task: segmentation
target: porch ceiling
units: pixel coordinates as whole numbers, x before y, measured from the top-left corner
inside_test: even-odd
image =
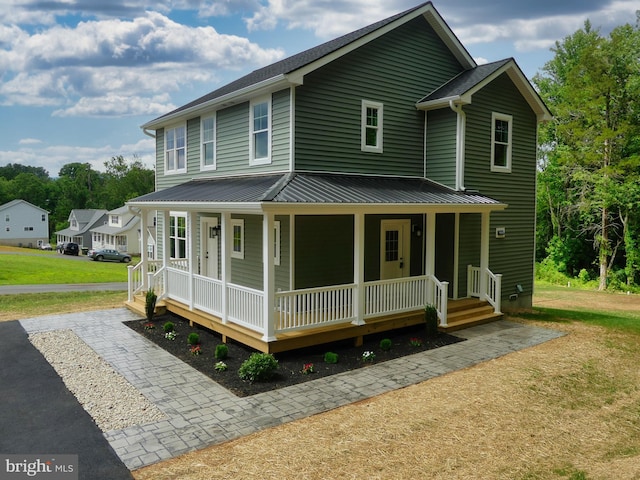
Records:
[[[476,193],[456,191],[422,178],[408,178],[348,175],[320,173],[284,173],[260,176],[247,176],[194,180],[130,200],[127,204],[144,207],[193,203],[222,204],[256,204],[269,203],[273,205],[282,204],[321,205],[426,205],[490,207],[489,209],[504,207],[499,201]]]

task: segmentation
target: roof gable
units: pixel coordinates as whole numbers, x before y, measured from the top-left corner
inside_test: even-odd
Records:
[[[472,68],[477,65],[471,56],[429,1],[413,8],[284,59],[280,61],[254,71],[230,83],[143,125],[143,129],[156,129],[187,114],[195,115],[198,111],[217,106],[225,106],[244,101],[260,93],[262,89],[268,89],[280,84],[284,87],[291,85],[299,85],[303,83],[305,75],[348,53],[423,14],[427,21],[465,69]]]
[[[5,210],[13,207],[20,204],[24,204],[35,209],[44,213],[48,213],[48,212],[40,207],[36,206],[25,200],[20,199],[16,199],[6,203],[2,205],[0,205],[0,210]]]
[[[472,69],[464,71],[416,103],[417,108],[424,110],[429,110],[448,107],[451,102],[458,104],[471,104],[473,95],[501,75],[506,72],[511,80],[536,114],[539,121],[546,121],[551,119],[552,115],[541,98],[524,75],[513,58],[510,58],[478,66]]]

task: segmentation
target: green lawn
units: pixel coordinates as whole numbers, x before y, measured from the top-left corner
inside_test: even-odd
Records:
[[[85,283],[127,282],[127,265],[123,263],[107,262],[94,262],[87,258],[77,259],[49,252],[43,252],[39,254],[22,254],[13,252],[0,254],[0,285],[60,284]],[[25,249],[25,253],[38,252]]]

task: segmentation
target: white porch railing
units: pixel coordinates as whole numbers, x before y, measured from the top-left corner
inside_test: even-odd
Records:
[[[189,281],[190,277],[188,272],[181,271],[171,267],[167,267],[167,282],[168,288],[166,293],[168,297],[186,304],[190,304],[189,285]]]
[[[128,271],[128,301],[131,302],[134,296],[142,292],[147,289],[149,284],[145,284],[145,270],[143,266],[143,262],[141,260],[136,266],[130,265],[127,267]],[[147,261],[146,266],[146,274],[155,273],[161,268],[161,261]],[[154,291],[158,294],[158,289],[154,287]]]
[[[470,297],[476,297],[488,301],[494,308],[495,313],[501,313],[501,288],[502,274],[495,274],[488,269],[485,271],[486,279],[486,291],[482,293],[482,273],[480,267],[475,267],[471,265],[468,265],[467,278],[467,295]]]
[[[194,307],[222,318],[222,281],[199,275],[194,275]]]
[[[228,316],[229,320],[242,325],[259,332],[265,332],[266,330],[263,319],[264,315],[264,293],[261,291],[242,286],[231,284],[227,284],[228,298]]]
[[[278,292],[275,297],[276,319],[275,332],[281,332],[306,329],[330,324],[345,323],[354,320],[353,304],[355,284],[305,289],[285,292]]]
[[[418,308],[424,308],[428,301],[428,292],[429,276],[419,276],[369,282],[365,283],[365,318],[414,310]]]
[[[448,282],[444,281],[440,281],[434,276],[430,276],[430,280],[433,288],[431,295],[428,302],[435,306],[440,321],[439,325],[443,327],[447,327],[448,301]]]

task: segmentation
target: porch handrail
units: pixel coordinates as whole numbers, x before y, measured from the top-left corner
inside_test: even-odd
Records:
[[[429,279],[432,285],[432,290],[427,303],[431,303],[436,308],[441,327],[447,327],[448,303],[448,288],[449,282],[438,280],[434,275],[430,275]]]
[[[317,327],[330,324],[351,322],[354,318],[354,311],[353,304],[354,300],[355,284],[347,284],[334,286],[303,289],[276,293],[275,297],[276,323],[275,332],[282,332]]]
[[[482,293],[482,275],[481,268],[470,265],[468,265],[467,274],[467,295],[470,297],[477,297],[486,301],[493,306],[495,313],[501,314],[501,292],[502,274],[496,274],[487,269],[484,273],[486,276],[486,291]]]
[[[375,316],[386,314],[399,313],[423,308],[428,303],[427,284],[429,280],[429,276],[415,276],[367,282],[365,284],[365,318]]]
[[[262,291],[239,285],[227,283],[228,307],[228,316],[229,320],[261,333],[266,333],[266,326],[264,320],[264,292]]]
[[[132,302],[135,295],[143,292],[146,288],[151,288],[148,282],[148,274],[157,272],[162,264],[160,261],[154,260],[151,261],[147,260],[146,263],[142,261],[135,265],[127,265],[128,275],[128,301]]]
[[[166,280],[167,271],[165,267],[164,267],[159,261],[155,267],[155,271],[147,271],[148,280],[147,284],[149,289],[153,289],[156,295],[158,300],[167,297],[167,278]]]

